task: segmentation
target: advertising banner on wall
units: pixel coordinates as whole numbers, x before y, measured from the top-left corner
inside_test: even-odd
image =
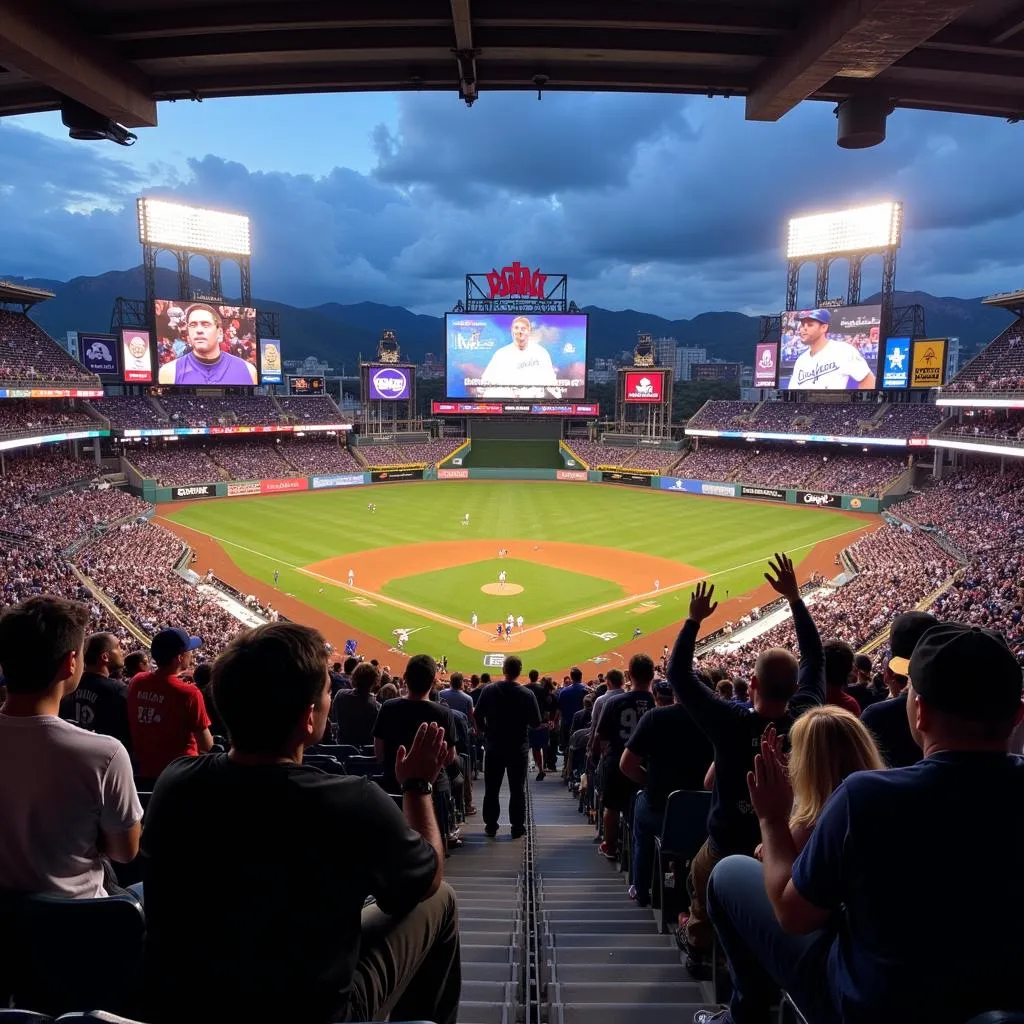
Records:
[[[115,335],[103,334],[79,333],[77,337],[79,346],[78,353],[79,360],[90,372],[107,377],[119,378],[119,365],[118,358],[120,346]]]
[[[313,476],[310,482],[312,490],[363,485],[366,476],[362,473],[349,473],[324,476]]]
[[[125,383],[152,383],[153,373],[150,331],[131,328],[121,330],[123,375]]]
[[[778,380],[778,343],[772,342],[756,344],[753,385],[756,388],[774,388]]]
[[[828,493],[816,492],[796,491],[796,503],[801,504],[820,507],[839,508],[842,506],[842,496]]]
[[[911,341],[909,337],[891,337],[886,339],[882,368],[882,388],[887,389],[902,389],[907,387],[909,381]]]
[[[668,476],[659,478],[659,486],[661,490],[673,491],[679,493],[701,494],[706,493],[703,489],[706,486],[718,486],[716,485],[708,485],[696,480]],[[728,496],[733,496],[733,491],[730,485]]]
[[[308,489],[308,479],[303,477],[301,478],[284,478],[264,480],[260,481],[260,493],[265,494],[299,491],[304,491]]]
[[[664,392],[665,371],[629,371],[625,373],[624,398],[625,402],[643,404],[649,403],[654,404],[662,402]]]
[[[283,380],[283,371],[281,342],[277,339],[261,339],[259,344],[260,350],[260,379],[262,384],[281,384]]]
[[[423,469],[398,469],[396,470],[374,471],[370,474],[372,482],[390,482],[412,480],[423,480]]]
[[[437,480],[469,479],[469,469],[460,469],[442,468],[437,470]]]
[[[227,496],[257,495],[261,493],[260,481],[235,481],[227,484]]]
[[[943,386],[945,379],[947,338],[939,339],[915,339],[913,343],[910,383],[911,388],[931,388]]]
[[[586,482],[588,478],[588,473],[584,470],[556,470],[556,480],[561,481],[565,481]]]
[[[736,497],[736,485],[723,483],[715,483],[701,482],[700,487],[700,493],[704,495],[724,497]]]
[[[645,474],[614,471],[603,471],[601,481],[650,487],[652,479],[651,475]]]
[[[412,370],[406,367],[388,366],[370,366],[368,370],[368,399],[373,400],[382,400],[387,401],[408,400],[411,393]]]
[[[216,496],[216,484],[209,484],[173,487],[171,489],[171,496],[172,500],[180,500],[210,497]]]
[[[772,488],[741,485],[739,489],[739,496],[761,500],[786,502],[786,491]]]

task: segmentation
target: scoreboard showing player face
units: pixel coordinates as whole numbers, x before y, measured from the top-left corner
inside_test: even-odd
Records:
[[[829,390],[845,390],[880,387],[876,377],[879,357],[881,314],[881,305],[862,305],[789,311],[783,314],[777,386],[781,389],[816,391]]]
[[[557,401],[579,401],[585,399],[588,319],[585,313],[533,313],[520,315],[508,313],[451,313],[446,315],[446,397],[456,399],[491,399]]]

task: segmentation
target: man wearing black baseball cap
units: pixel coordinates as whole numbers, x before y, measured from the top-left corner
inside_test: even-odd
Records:
[[[193,665],[193,652],[202,646],[202,640],[180,628],[167,628],[158,632],[151,641],[151,656],[157,667],[154,671],[141,673],[130,681],[128,693],[128,711],[133,747],[137,760],[137,774],[143,787],[149,787],[170,762],[180,757],[194,757],[213,748],[213,741],[203,695],[195,685],[180,678]]]
[[[787,826],[793,795],[772,744],[763,743],[749,787],[763,837],[763,868],[749,858],[731,857],[716,866],[709,889],[711,916],[732,970],[735,989],[731,1009],[719,1020],[742,1022],[765,1019],[773,985],[783,987],[814,1024],[903,1024],[908,1021],[959,1024],[987,1010],[1024,1011],[1024,990],[1018,975],[1024,956],[1024,890],[1018,880],[1024,857],[1024,835],[1018,811],[1024,801],[1024,758],[1007,753],[1008,738],[1021,713],[1022,672],[1001,634],[957,623],[940,623],[921,635],[908,664],[907,710],[910,728],[925,757],[907,768],[852,773],[832,794],[799,856]],[[957,970],[941,970],[953,951]],[[951,899],[958,910],[951,926]]]
[[[890,632],[890,654],[884,668],[884,679],[892,698],[869,706],[861,714],[862,721],[872,732],[889,767],[905,767],[920,761],[921,751],[911,732],[907,715],[907,685],[910,659],[919,640],[929,629],[938,624],[938,619],[929,613],[914,611],[898,615],[893,621]]]

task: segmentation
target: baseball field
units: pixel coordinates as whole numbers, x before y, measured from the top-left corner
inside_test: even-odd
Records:
[[[385,658],[395,668],[412,652],[448,656],[450,665],[469,673],[493,666],[509,651],[528,652],[523,661],[546,672],[563,672],[571,664],[589,662],[610,668],[638,649],[660,652],[685,616],[689,591],[697,579],[712,578],[722,603],[708,630],[772,599],[763,575],[766,559],[776,550],[790,553],[803,580],[813,571],[835,575],[835,554],[879,521],[874,516],[770,503],[698,496],[611,485],[474,481],[409,483],[160,506],[157,521],[180,534],[196,550],[198,572],[210,568],[239,589],[270,602],[286,616],[318,626],[335,646],[357,638],[361,653]],[[511,616],[518,623],[509,638],[497,639],[496,625]]]

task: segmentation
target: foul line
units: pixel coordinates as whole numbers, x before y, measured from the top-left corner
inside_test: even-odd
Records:
[[[329,584],[347,593],[357,594],[443,624],[463,630],[473,630],[490,638],[491,632],[447,616],[377,592],[351,586],[333,577],[326,576],[280,558],[200,530],[185,526],[163,516],[154,517],[204,536],[226,546],[233,547]],[[714,579],[739,570],[767,563],[768,555],[722,570],[697,576],[685,581],[645,593],[630,595],[625,598],[565,615],[518,631],[516,635],[521,636],[534,631],[544,631],[646,600],[688,588],[699,582]],[[819,544],[864,532],[862,526],[786,550],[785,555],[813,548]]]

